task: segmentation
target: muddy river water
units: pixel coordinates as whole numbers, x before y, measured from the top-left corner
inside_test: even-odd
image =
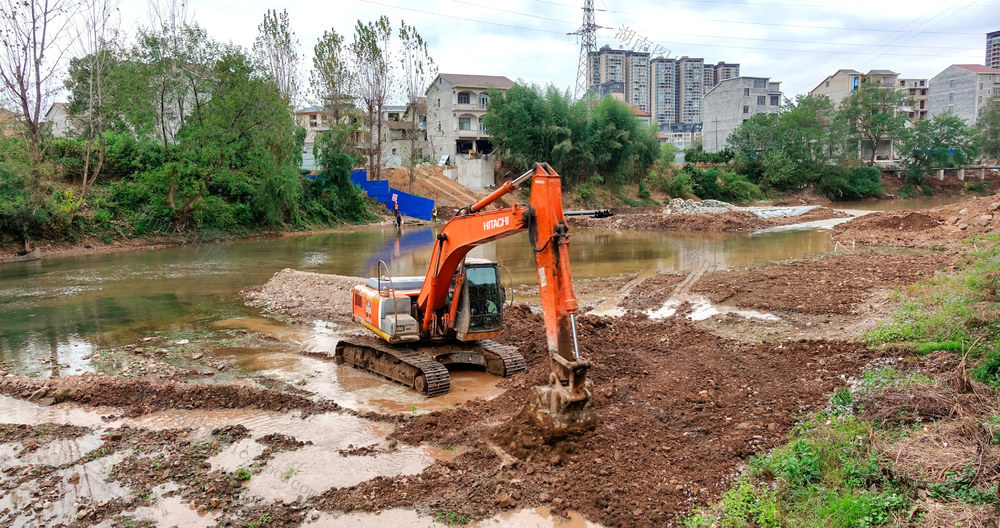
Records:
[[[357,276],[373,274],[379,260],[386,261],[394,275],[424,275],[436,229],[428,226],[403,229],[379,228],[265,241],[196,245],[154,251],[47,259],[31,262],[0,264],[0,359],[16,372],[42,377],[107,369],[91,361],[101,349],[135,343],[151,335],[176,341],[201,339],[208,333],[231,329],[246,329],[276,338],[273,344],[248,350],[209,343],[209,353],[230,358],[238,372],[219,378],[240,383],[240,374],[260,374],[292,384],[351,409],[401,413],[429,412],[475,398],[493,396],[497,379],[479,372],[453,372],[453,391],[432,401],[369,375],[297,353],[303,350],[329,353],[337,339],[337,326],[317,321],[313,326],[291,326],[242,305],[238,293],[242,288],[263,283],[282,268]],[[275,456],[263,473],[274,476],[295,468],[297,489],[278,478],[253,478],[247,490],[262,499],[294,500],[302,489],[319,492],[332,487],[349,486],[378,475],[416,474],[433,461],[455,456],[455,452],[425,448],[403,448],[374,457],[344,456],[337,451],[354,446],[381,445],[390,427],[346,415],[330,414],[301,419],[263,411],[161,412],[125,422],[107,423],[100,420],[101,410],[65,405],[48,408],[0,396],[0,423],[66,423],[101,429],[123,423],[149,429],[191,427],[205,435],[209,424],[242,423],[256,436],[275,431],[293,431],[296,438],[313,442],[309,447]],[[834,250],[827,229],[795,229],[756,233],[663,232],[576,230],[570,243],[573,275],[576,280],[646,276],[657,272],[745,266]],[[512,284],[528,301],[537,275],[525,233],[476,248],[473,255],[492,259],[509,268]],[[430,526],[431,519],[406,510],[389,510],[378,515],[317,515],[309,526]],[[580,518],[559,520],[543,509],[529,509],[481,522],[481,526],[596,526]],[[212,516],[197,515],[179,501],[165,500],[136,516],[154,519],[170,516],[172,525],[213,526]],[[250,437],[210,461],[214,467],[234,471],[264,448]],[[101,442],[93,435],[57,444],[37,457],[78,457]],[[83,469],[102,493],[128,493],[103,478],[114,458]],[[73,496],[63,505],[56,504],[51,519],[70,511]],[[0,443],[0,460],[13,455]],[[0,496],[0,509],[13,498]]]
[[[46,259],[32,262],[0,264],[0,360],[16,362],[23,371],[46,375],[53,369],[65,374],[91,369],[86,358],[99,348],[129,343],[158,332],[169,332],[179,338],[224,320],[255,315],[239,301],[238,292],[245,287],[263,283],[282,268],[358,276],[372,275],[379,260],[387,261],[394,275],[424,275],[435,231],[430,227],[406,228],[399,237],[394,229],[376,229],[265,241],[210,244],[140,252]],[[618,276],[623,274],[692,269],[706,265],[726,268],[818,253],[831,249],[827,232],[811,230],[756,234],[617,231],[575,231],[570,245],[574,279]],[[510,269],[515,285],[533,285],[537,275],[525,233],[476,248],[474,255],[494,259]],[[45,366],[40,362],[54,356],[59,359]]]

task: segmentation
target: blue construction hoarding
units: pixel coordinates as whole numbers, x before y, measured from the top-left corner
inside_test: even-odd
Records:
[[[398,211],[403,215],[424,220],[430,220],[434,207],[434,201],[389,187],[387,180],[367,181],[367,169],[354,169],[351,173],[351,182],[358,186],[369,196],[384,204],[389,211],[395,211],[394,204],[398,204]]]

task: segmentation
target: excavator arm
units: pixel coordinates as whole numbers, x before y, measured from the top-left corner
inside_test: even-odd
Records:
[[[568,251],[569,235],[562,208],[560,176],[546,163],[535,163],[534,168],[517,178],[508,182],[480,201],[460,210],[438,235],[432,254],[430,266],[417,300],[422,336],[429,337],[445,333],[455,324],[450,313],[446,313],[447,297],[457,270],[468,252],[475,246],[527,230],[536,261],[546,334],[552,369],[548,386],[535,388],[522,413],[534,420],[548,437],[559,437],[571,432],[592,428],[597,421],[591,405],[591,383],[585,379],[591,362],[580,357],[575,324],[577,301],[573,292]],[[527,209],[519,205],[486,211],[487,206],[515,190],[527,178],[531,178],[531,193]]]

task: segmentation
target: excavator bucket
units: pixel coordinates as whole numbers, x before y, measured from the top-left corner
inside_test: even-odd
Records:
[[[592,383],[584,377],[591,364],[586,360],[578,360],[569,364],[570,382],[565,386],[553,375],[548,386],[535,386],[521,412],[521,416],[535,424],[547,442],[557,438],[588,431],[596,426],[596,414],[592,404]],[[558,360],[554,359],[555,364],[564,363]]]

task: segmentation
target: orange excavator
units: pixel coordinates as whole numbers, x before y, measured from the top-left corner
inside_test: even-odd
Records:
[[[437,236],[426,277],[391,277],[385,264],[380,262],[377,276],[351,290],[353,318],[376,336],[345,339],[338,343],[335,353],[336,361],[378,374],[433,397],[448,392],[451,383],[447,365],[457,364],[474,365],[496,375],[509,376],[525,370],[525,362],[518,349],[492,341],[501,331],[506,293],[501,284],[499,268],[496,262],[466,256],[473,247],[527,230],[536,261],[551,369],[548,386],[535,387],[523,410],[550,438],[592,428],[597,421],[591,403],[591,384],[586,375],[591,363],[580,356],[575,321],[577,302],[572,289],[568,248],[569,236],[562,209],[560,176],[546,163],[535,163],[533,169],[505,184],[481,200],[458,211]],[[488,210],[487,206],[514,191],[528,178],[532,179],[529,203]]]

